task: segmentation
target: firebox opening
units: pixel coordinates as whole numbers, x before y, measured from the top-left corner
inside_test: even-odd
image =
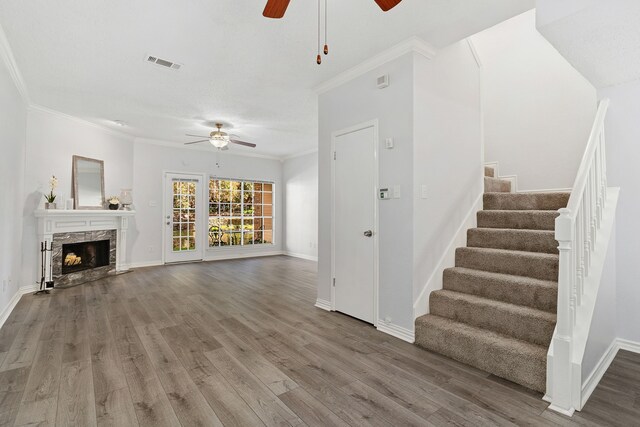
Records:
[[[110,245],[109,239],[99,241],[85,242],[70,244],[63,244],[62,249],[62,274],[67,274],[109,265]]]

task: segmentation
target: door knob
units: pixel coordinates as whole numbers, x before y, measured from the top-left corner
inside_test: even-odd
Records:
[[[365,237],[372,237],[373,233],[371,230],[368,230],[363,233]]]
[[[168,225],[170,225],[170,222],[165,223]]]

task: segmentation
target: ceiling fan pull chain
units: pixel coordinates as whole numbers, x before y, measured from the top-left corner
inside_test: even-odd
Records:
[[[316,61],[319,66],[322,62],[322,58],[320,54],[321,36],[321,0],[318,0],[318,50],[317,61]]]
[[[325,34],[324,41],[325,39],[324,50],[324,54],[328,56],[329,50],[327,38],[327,34],[328,30],[327,31],[328,25],[327,26],[328,18],[328,11],[327,0],[325,0],[325,11],[324,9],[325,15],[325,29]]]

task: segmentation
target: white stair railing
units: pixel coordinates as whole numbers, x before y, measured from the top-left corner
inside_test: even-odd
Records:
[[[582,304],[585,288],[585,279],[590,275],[591,257],[601,224],[604,205],[607,198],[607,187],[604,122],[610,100],[603,100],[599,104],[591,134],[566,208],[560,210],[555,222],[555,237],[559,244],[559,267],[557,321],[556,330],[552,341],[553,355],[553,363],[550,367],[551,388],[548,392],[551,402],[550,408],[559,412],[571,415],[576,407],[576,399],[580,399],[581,381],[580,375],[573,364],[573,357],[576,311]]]

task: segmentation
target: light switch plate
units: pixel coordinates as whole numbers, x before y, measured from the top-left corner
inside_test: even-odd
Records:
[[[425,185],[421,185],[421,198],[423,199],[427,199],[428,195],[427,186]]]
[[[388,149],[393,149],[394,147],[394,139],[392,138],[386,138],[385,143],[385,148]]]
[[[394,185],[393,190],[393,197],[394,199],[398,199],[401,198],[401,186],[399,185]]]

